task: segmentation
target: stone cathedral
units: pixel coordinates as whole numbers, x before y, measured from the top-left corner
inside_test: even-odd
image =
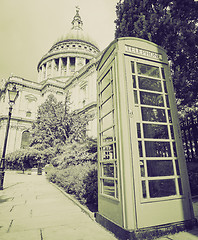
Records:
[[[65,35],[58,39],[48,52],[42,57],[37,66],[38,76],[37,81],[32,81],[16,76],[10,76],[7,80],[3,80],[0,83],[0,152],[2,151],[8,115],[8,110],[9,106],[8,101],[8,91],[14,84],[19,91],[19,96],[13,108],[11,123],[9,133],[7,149],[7,153],[14,151],[18,149],[27,147],[29,143],[29,130],[31,127],[32,123],[36,118],[37,109],[39,105],[43,103],[49,94],[53,94],[57,99],[59,101],[64,101],[66,93],[68,94],[71,105],[71,111],[77,110],[77,111],[91,114],[92,118],[87,128],[87,132],[90,137],[97,137],[96,106],[96,86],[97,76],[96,67],[101,55],[96,43],[83,31],[83,23],[79,14],[79,9],[76,7],[76,13],[71,23],[72,25],[71,30]]]

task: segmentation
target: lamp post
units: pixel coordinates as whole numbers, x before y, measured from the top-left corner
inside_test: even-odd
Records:
[[[0,190],[3,190],[4,177],[5,173],[5,157],[7,142],[9,129],[10,125],[10,121],[12,113],[13,105],[14,105],[17,98],[19,94],[19,91],[17,91],[15,84],[12,89],[13,90],[8,90],[9,104],[10,105],[9,108],[7,124],[6,129],[5,138],[4,143],[2,156],[0,164]]]

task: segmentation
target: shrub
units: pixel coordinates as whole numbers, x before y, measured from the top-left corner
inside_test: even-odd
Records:
[[[36,149],[28,148],[26,149],[22,149],[18,150],[6,155],[7,168],[14,169],[25,169],[35,167],[33,166],[37,165],[37,161],[40,161],[41,159],[41,155],[39,151]]]
[[[192,196],[198,195],[198,163],[194,162],[187,162],[188,173],[190,186]]]
[[[51,171],[47,176],[48,180],[54,183],[63,188],[66,192],[70,194],[74,194],[76,198],[82,202],[84,204],[91,204],[96,206],[97,204],[97,187],[98,189],[97,182],[97,165],[90,162],[86,162],[78,165],[71,165],[69,166],[65,169],[57,170],[57,168]]]
[[[93,169],[90,171],[89,171],[87,176],[84,180],[85,188],[85,192],[84,197],[86,200],[86,204],[92,204],[96,206],[97,206],[98,200],[98,180],[97,182],[98,176],[97,165],[95,164]]]
[[[55,156],[55,151],[53,148],[49,148],[42,151],[32,147],[31,147],[24,149],[20,149],[6,155],[7,168],[12,169],[26,169],[34,167],[36,167],[39,161],[42,165],[44,165],[46,164],[46,162],[50,162],[50,159]]]
[[[95,140],[88,140],[82,143],[79,142],[67,143],[67,145],[62,146],[60,150],[59,148],[60,155],[59,153],[55,158],[52,159],[51,163],[55,166],[56,166],[60,169],[64,169],[71,165],[76,165],[81,164],[86,162],[90,162],[95,163],[97,160],[97,145]]]

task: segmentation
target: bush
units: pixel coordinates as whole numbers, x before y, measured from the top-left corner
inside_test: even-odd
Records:
[[[22,149],[18,150],[6,155],[7,168],[19,170],[17,169],[25,169],[35,167],[33,166],[37,165],[37,162],[41,160],[41,156],[40,152],[36,149],[26,148],[28,149]]]
[[[86,162],[78,165],[71,165],[69,166],[65,169],[57,170],[57,168],[51,171],[50,172],[47,176],[48,180],[54,183],[63,188],[66,192],[70,194],[74,194],[77,199],[84,204],[88,205],[91,204],[97,206],[97,188],[98,190],[97,181],[97,165],[90,162]]]
[[[84,197],[86,200],[86,204],[97,206],[98,204],[98,173],[97,166],[95,163],[95,167],[90,171],[89,171],[87,176],[84,180],[85,188],[85,192]]]
[[[198,163],[194,162],[187,162],[188,173],[190,186],[192,196],[198,195]]]
[[[55,151],[53,148],[49,148],[42,151],[32,147],[31,147],[24,149],[20,149],[6,155],[7,168],[19,170],[20,169],[24,170],[29,168],[36,167],[39,161],[42,165],[44,165],[48,162],[50,162],[50,159],[55,156]]]
[[[87,162],[95,163],[97,160],[97,144],[95,140],[88,140],[82,143],[78,142],[68,143],[60,148],[59,150],[60,154],[53,158],[51,162],[52,164],[60,169],[64,169],[71,165],[78,165]]]

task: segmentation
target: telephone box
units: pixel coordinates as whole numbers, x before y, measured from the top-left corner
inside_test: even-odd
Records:
[[[110,44],[103,53],[97,68],[98,74],[97,84],[98,134],[98,213],[96,213],[96,221],[103,225],[122,239],[132,239],[145,236],[161,232],[174,232],[194,224],[194,217],[187,171],[183,149],[172,82],[166,52],[156,44],[142,39],[126,37],[117,39]]]

